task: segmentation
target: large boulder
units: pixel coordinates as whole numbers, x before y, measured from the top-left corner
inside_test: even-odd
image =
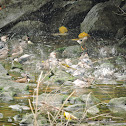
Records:
[[[51,23],[50,27],[52,31],[56,31],[56,29],[62,25],[64,25],[70,28],[76,28],[74,27],[79,26],[83,19],[86,15],[93,5],[93,2],[90,0],[84,1],[80,0],[82,1],[64,1],[60,0],[55,2],[51,13],[52,18],[51,19]]]
[[[95,34],[95,35],[99,35],[103,37],[107,35],[112,37],[113,35],[114,37],[118,30],[119,29],[125,26],[124,24],[124,20],[123,16],[119,15],[118,14],[118,7],[114,6],[116,5],[111,4],[111,2],[106,2],[104,3],[100,3],[94,6],[89,12],[82,23],[81,24],[81,31],[84,32]]]
[[[37,36],[44,34],[48,31],[47,25],[39,21],[32,21],[28,20],[26,21],[22,21],[18,23],[13,27],[9,30],[9,33],[14,34],[25,35],[34,36],[32,35]]]
[[[3,8],[0,12],[0,29],[6,26],[7,26],[12,23],[19,22],[17,21],[21,20],[21,18],[37,10],[42,6],[51,0],[42,0],[44,1],[36,0],[29,0],[25,1],[27,0],[23,1],[25,0],[21,1],[15,2],[11,4],[7,4],[9,5],[5,7],[7,8]]]

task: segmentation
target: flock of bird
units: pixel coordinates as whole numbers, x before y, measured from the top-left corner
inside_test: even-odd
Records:
[[[28,36],[24,36],[20,39],[16,41],[15,45],[13,45],[11,49],[9,47],[8,49],[8,44],[9,40],[7,35],[3,36],[1,36],[0,47],[0,60],[7,58],[9,54],[13,59],[14,61],[18,61],[17,58],[23,54],[24,50],[27,46],[28,44],[32,44],[32,42],[30,41]],[[54,68],[55,67],[59,65],[59,64],[63,66],[64,63],[66,66],[67,67],[73,64],[70,61],[70,59],[66,59],[63,61],[60,60],[56,58],[56,53],[54,52],[52,52],[47,60],[42,63],[40,67],[43,69],[49,69],[53,70]],[[85,43],[88,39],[90,37],[87,33],[83,32],[78,35],[78,39],[74,39],[81,45],[82,50],[86,49],[85,48]],[[85,67],[89,67],[91,66],[85,64],[86,61],[83,61],[84,59],[86,60],[86,56],[89,61],[88,55],[84,55],[84,57],[79,61],[82,61],[77,64],[79,65],[77,66],[84,67],[83,65],[85,65]],[[22,83],[29,82],[30,77],[29,79],[28,75],[24,76],[26,77],[16,80],[16,82]],[[66,27],[63,26],[59,28],[59,31],[60,35],[66,34],[68,31]],[[78,68],[73,68],[76,69]],[[75,74],[74,72],[73,74]]]

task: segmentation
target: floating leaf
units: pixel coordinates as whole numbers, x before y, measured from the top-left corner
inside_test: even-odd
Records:
[[[64,34],[64,33],[68,32],[68,29],[66,27],[62,26],[59,28],[59,32]]]

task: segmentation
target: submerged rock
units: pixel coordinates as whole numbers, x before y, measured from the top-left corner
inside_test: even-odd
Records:
[[[17,104],[18,105],[10,105],[9,107],[15,110],[19,111],[26,110],[30,110],[30,108],[26,106],[21,106]]]
[[[116,114],[123,115],[125,115],[126,117],[126,97],[122,97],[118,98],[114,98],[110,100],[108,104],[110,111]]]
[[[80,46],[76,45],[74,46],[70,46],[68,47],[63,51],[62,56],[66,58],[74,58],[80,56],[81,52],[82,52]]]

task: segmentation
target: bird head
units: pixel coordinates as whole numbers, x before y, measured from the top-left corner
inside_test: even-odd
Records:
[[[84,32],[80,33],[78,36],[79,40],[76,41],[81,45],[85,43],[88,39],[90,37],[89,34],[88,34]]]
[[[8,36],[6,35],[2,36],[1,37],[1,41],[6,42],[8,38]]]

